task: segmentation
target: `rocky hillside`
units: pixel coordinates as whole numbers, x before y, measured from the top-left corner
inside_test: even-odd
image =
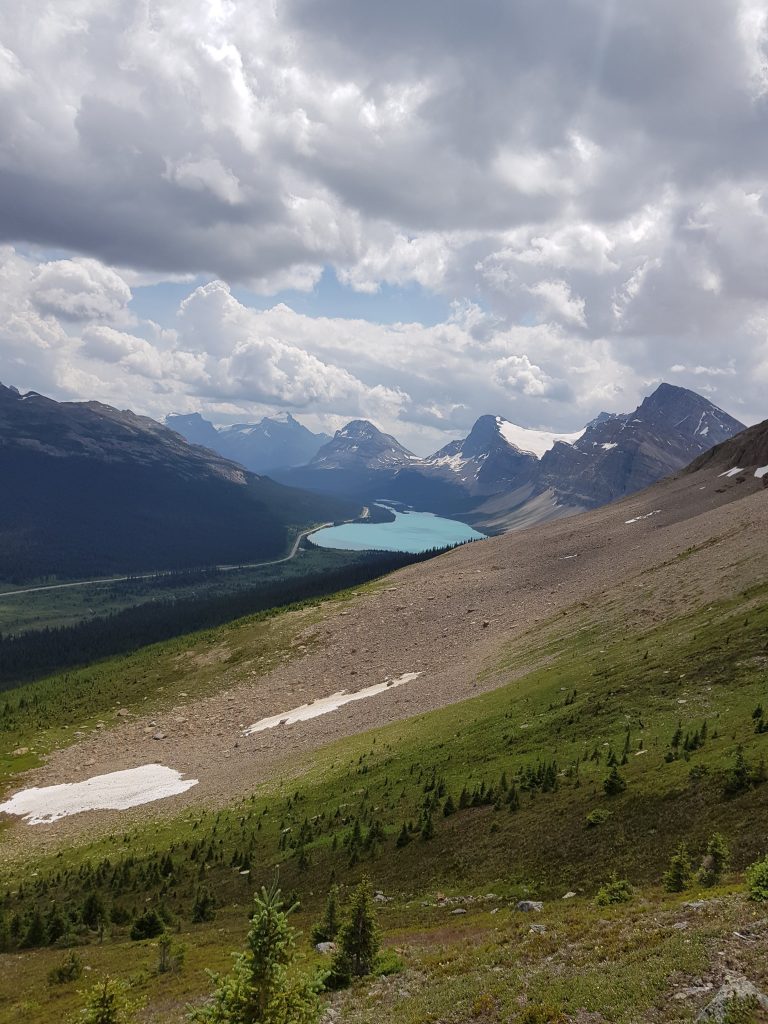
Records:
[[[251,473],[207,449],[190,444],[178,434],[153,420],[97,403],[59,403],[35,393],[24,394],[0,384],[0,470],[4,483],[0,515],[0,578],[22,580],[51,575],[74,577],[257,560],[283,554],[299,527],[355,514],[354,507],[287,488]]]
[[[768,806],[765,640],[768,623],[768,501],[754,470],[729,476],[731,454],[577,517],[473,544],[326,603],[260,621],[249,619],[28,687],[9,696],[4,716],[3,800],[29,786],[46,786],[161,762],[195,784],[131,809],[80,812],[47,824],[28,825],[16,812],[6,812],[0,868],[8,952],[0,954],[0,1020],[45,1024],[77,1012],[79,984],[46,982],[72,942],[94,978],[109,974],[128,980],[146,1002],[145,1019],[178,1024],[211,993],[205,969],[228,970],[231,951],[244,947],[248,899],[279,870],[281,885],[300,900],[300,971],[326,971],[330,959],[309,940],[334,879],[343,907],[361,876],[370,877],[386,949],[374,975],[323,997],[326,1022],[486,1024],[682,1024],[693,1019],[759,1022],[768,985],[768,885],[755,885],[754,867],[766,857],[764,823]],[[162,913],[186,947],[186,959],[166,973],[157,969],[158,945],[130,935],[149,907]],[[755,996],[757,1003],[726,1007],[727,993]],[[100,929],[93,894],[110,925]]]

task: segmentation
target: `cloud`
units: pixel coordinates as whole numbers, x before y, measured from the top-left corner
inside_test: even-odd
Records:
[[[131,298],[131,291],[126,283],[116,272],[92,259],[76,258],[52,261],[41,265],[35,274],[32,284],[31,299],[40,312],[52,314],[63,320],[79,321],[95,319],[114,319],[124,313]]]
[[[320,417],[368,414],[420,441],[463,430],[479,412],[498,411],[532,425],[571,430],[599,407],[627,408],[664,375],[693,387],[707,385],[716,401],[748,419],[764,414],[764,369],[768,364],[768,20],[760,0],[650,0],[639,6],[596,0],[563,0],[554,20],[536,3],[446,4],[441,0],[368,6],[353,0],[294,0],[257,6],[241,0],[203,4],[77,1],[76,12],[45,0],[12,0],[0,10],[0,237],[0,362],[4,377],[69,396],[99,394],[161,415],[170,406],[251,409],[275,402]],[[438,324],[387,324],[329,316],[314,293],[329,267],[345,289],[383,301],[392,289],[432,292],[455,311]],[[137,316],[130,298],[138,285],[165,280],[190,283],[177,318],[171,310],[160,327]],[[304,315],[279,300],[258,312],[236,301],[237,284],[267,296],[289,288],[305,292]]]

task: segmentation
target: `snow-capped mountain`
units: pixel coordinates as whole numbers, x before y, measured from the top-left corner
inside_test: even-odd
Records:
[[[340,469],[345,470],[358,469],[368,471],[392,471],[418,461],[418,457],[409,451],[392,436],[384,433],[367,420],[353,420],[340,429],[317,453],[309,464],[308,469]]]
[[[641,489],[681,469],[703,452],[740,432],[744,425],[695,392],[664,383],[632,413],[621,416],[597,418],[572,445],[557,444],[542,457],[538,480],[539,486],[553,488],[561,502],[587,507],[603,504]]]
[[[581,431],[562,433],[521,427],[499,415],[481,415],[466,438],[454,440],[427,458],[419,458],[366,420],[351,421],[320,449],[308,465],[278,476],[283,481],[318,491],[348,495],[364,501],[385,497],[437,512],[457,515],[482,529],[501,530],[570,514],[623,497],[679,470],[709,448],[744,429],[742,424],[698,394],[664,383],[631,414],[601,413]]]
[[[392,483],[399,471],[413,464],[420,464],[421,460],[390,435],[384,433],[367,420],[353,420],[337,431],[333,438],[323,445],[307,465],[278,475],[278,478],[293,485],[330,493],[352,495],[366,499],[389,495]]]
[[[300,423],[289,413],[279,413],[255,423],[236,424],[218,429],[198,413],[186,415],[171,415],[166,418],[166,424],[191,442],[205,446],[239,463],[255,472],[264,473],[305,464],[310,461],[322,445],[329,440],[328,435],[313,433]]]
[[[571,443],[581,436],[581,432],[570,434],[558,434],[521,427],[499,416],[485,415],[477,420],[466,439],[451,442],[436,453],[423,461],[423,467],[444,474],[451,473],[471,495],[489,495],[513,489],[529,479],[535,474],[541,457],[559,441]]]

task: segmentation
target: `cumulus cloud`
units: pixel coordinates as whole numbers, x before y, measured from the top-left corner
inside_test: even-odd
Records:
[[[446,7],[443,0],[366,5],[354,0],[294,0],[257,6],[241,0],[201,4],[78,1],[76,12],[46,0],[13,0],[0,9],[0,238],[0,366],[6,378],[67,395],[101,394],[161,415],[170,405],[247,411],[277,403],[321,418],[369,415],[421,441],[466,428],[476,414],[495,410],[532,425],[572,430],[600,408],[626,409],[663,376],[699,388],[744,419],[761,417],[768,352],[768,20],[760,0],[648,0],[640,6],[597,0],[564,0],[554,21],[542,6],[497,0]],[[329,266],[342,286],[367,296],[416,286],[456,305],[441,324],[384,324],[299,313],[279,301],[257,312],[232,295],[242,283],[263,296],[291,288],[312,294]],[[137,284],[165,279],[190,282],[186,300],[158,326],[135,316],[130,299]]]

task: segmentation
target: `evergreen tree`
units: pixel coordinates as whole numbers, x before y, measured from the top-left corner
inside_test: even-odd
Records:
[[[70,951],[64,958],[59,965],[50,971],[48,977],[49,984],[62,984],[74,981],[80,978],[83,972],[83,967],[81,959],[75,951]]]
[[[85,899],[81,911],[81,918],[84,924],[91,930],[97,930],[105,918],[106,914],[104,903],[98,892],[90,892]]]
[[[148,909],[141,915],[135,919],[130,931],[130,938],[135,941],[158,937],[165,929],[164,923],[158,914],[154,909]]]
[[[193,905],[191,919],[193,923],[209,922],[215,919],[216,911],[216,905],[215,900],[209,889],[204,886],[200,886],[197,890],[194,904]]]
[[[190,1011],[189,1019],[200,1024],[314,1024],[319,1019],[320,1009],[315,982],[290,970],[295,960],[295,933],[288,921],[288,915],[295,907],[284,908],[280,891],[274,883],[268,891],[264,886],[254,899],[255,907],[245,951],[237,956],[233,969],[227,976],[211,975],[216,986],[210,1005]]]
[[[45,925],[49,944],[55,944],[68,930],[68,923],[58,906],[53,904],[46,918]]]
[[[87,995],[86,1004],[77,1019],[82,1024],[129,1024],[135,1019],[134,1014],[136,1007],[127,997],[127,985],[117,982],[108,977],[95,985]]]
[[[686,843],[682,843],[671,859],[668,870],[664,875],[663,882],[665,889],[670,892],[681,892],[690,887],[693,877],[692,867]]]
[[[734,765],[728,778],[725,785],[725,794],[729,796],[737,795],[749,789],[752,783],[750,766],[745,757],[743,747],[739,746],[735,754]]]
[[[400,832],[396,841],[397,848],[402,848],[410,843],[411,837],[407,823],[404,822]]]
[[[603,782],[603,787],[607,796],[615,796],[620,794],[626,790],[626,783],[618,770],[618,766],[614,764],[609,775]]]
[[[432,816],[429,812],[424,815],[421,827],[420,834],[422,841],[430,841],[434,836],[434,826]]]
[[[728,867],[730,858],[730,851],[725,839],[722,834],[717,832],[712,834],[708,842],[704,859],[699,874],[702,884],[709,886],[716,885],[721,879]]]
[[[317,943],[334,941],[339,930],[338,907],[338,886],[332,886],[328,893],[322,920],[315,925],[312,930],[312,942]]]
[[[455,813],[456,809],[455,804],[451,795],[449,794],[446,799],[443,806],[443,815],[446,817],[450,816]]]
[[[32,913],[21,944],[25,948],[39,947],[45,945],[47,941],[47,936],[45,926],[42,915],[39,909],[35,908]]]
[[[336,986],[347,984],[352,978],[365,976],[373,970],[380,944],[379,931],[376,920],[370,883],[364,878],[353,892],[345,919],[338,934],[339,949],[334,959],[329,983]]]

